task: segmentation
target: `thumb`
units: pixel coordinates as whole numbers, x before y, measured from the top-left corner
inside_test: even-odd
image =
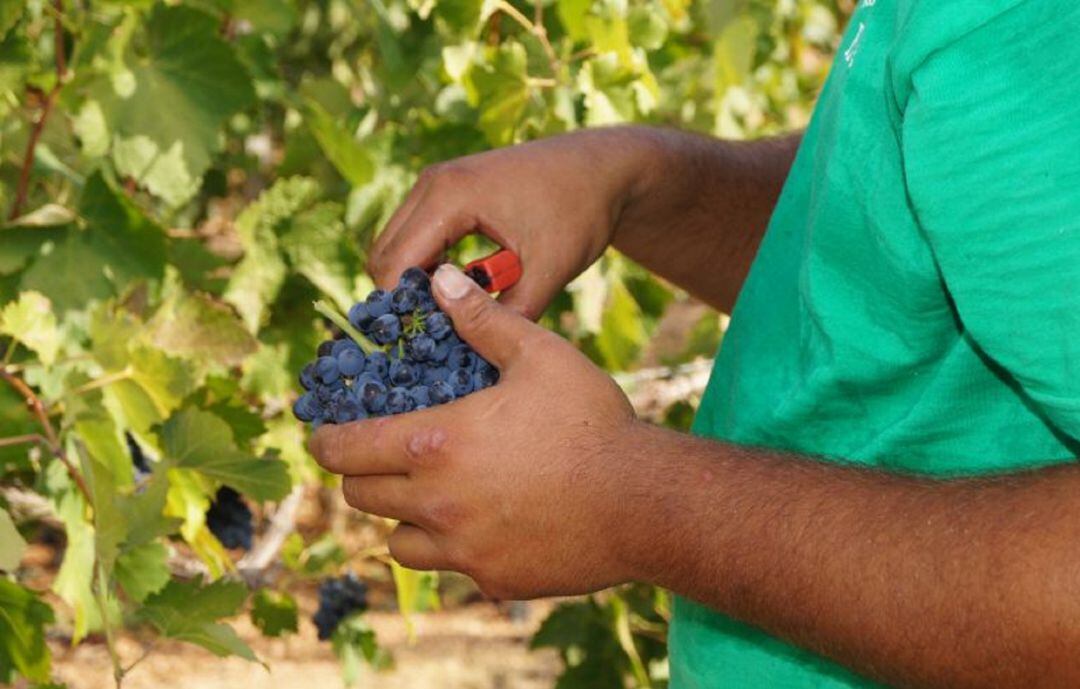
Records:
[[[440,305],[450,318],[458,334],[480,354],[501,369],[511,364],[521,350],[521,345],[527,338],[536,336],[542,329],[516,312],[493,299],[455,266],[443,264],[436,271],[432,279],[433,293]]]

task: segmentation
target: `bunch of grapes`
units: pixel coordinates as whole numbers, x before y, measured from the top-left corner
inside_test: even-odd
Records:
[[[351,308],[346,319],[324,305],[317,304],[317,308],[344,331],[337,339],[323,342],[318,349],[318,358],[304,367],[300,375],[300,382],[306,392],[294,403],[293,412],[297,418],[316,427],[326,423],[341,424],[366,418],[398,414],[443,404],[495,384],[499,376],[498,370],[458,337],[448,316],[439,309],[431,293],[429,277],[421,268],[410,268],[403,273],[397,286],[391,291],[377,289]]]
[[[253,531],[252,513],[239,494],[231,488],[223,486],[218,491],[206,514],[206,523],[208,528],[226,548],[242,548],[247,551],[251,548]]]
[[[329,639],[342,621],[352,613],[366,610],[368,606],[367,599],[367,586],[350,572],[344,576],[337,578],[329,578],[323,581],[319,589],[319,607],[313,618],[318,631],[318,639],[323,640]]]

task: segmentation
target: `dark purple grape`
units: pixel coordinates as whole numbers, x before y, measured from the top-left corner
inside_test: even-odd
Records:
[[[370,353],[366,358],[364,373],[373,375],[380,380],[387,378],[390,363],[389,358],[386,353],[379,351]]]
[[[443,367],[425,367],[421,374],[421,383],[429,386],[438,381],[446,381],[449,376],[450,369]]]
[[[347,423],[361,419],[367,416],[366,412],[361,402],[351,395],[347,395],[338,401],[334,413],[334,422],[337,424]]]
[[[418,267],[410,267],[403,272],[399,280],[399,285],[419,291],[424,291],[430,289],[430,279],[426,271]]]
[[[458,369],[463,369],[469,372],[473,371],[477,358],[475,353],[466,343],[455,347],[450,350],[447,360],[447,365],[451,370]]]
[[[397,341],[401,334],[401,324],[400,320],[396,315],[390,314],[385,314],[375,319],[370,328],[370,336],[377,344],[386,345]]]
[[[473,387],[474,391],[478,391],[494,385],[499,380],[499,370],[486,361],[481,358],[477,363],[473,375]]]
[[[320,356],[315,365],[316,378],[324,384],[328,385],[339,379],[340,373],[336,359],[331,356]]]
[[[366,303],[364,302],[358,302],[351,307],[348,314],[348,319],[351,325],[362,332],[366,332],[373,320]]]
[[[399,386],[391,388],[387,393],[386,400],[386,409],[389,414],[398,414],[407,412],[412,410],[414,405],[414,401],[410,395],[408,389]]]
[[[423,314],[433,314],[438,311],[438,306],[434,298],[429,291],[419,293],[417,308],[418,311]]]
[[[319,413],[319,402],[315,395],[309,391],[297,398],[293,405],[293,412],[295,417],[304,422],[310,422],[316,418]]]
[[[387,393],[387,388],[383,383],[373,380],[367,380],[359,386],[357,394],[367,411],[376,415],[382,413],[385,409]]]
[[[461,368],[461,369],[452,370],[447,381],[453,389],[455,397],[463,397],[473,391],[473,379],[472,374],[469,370]]]
[[[391,363],[389,370],[389,379],[394,385],[407,387],[413,385],[418,381],[420,376],[419,367],[405,360],[398,360]]]
[[[437,380],[429,386],[429,397],[433,405],[438,405],[447,403],[453,401],[455,397],[452,386],[447,382],[443,380]]]
[[[413,401],[416,409],[419,409],[429,407],[431,404],[429,389],[426,385],[417,385],[409,389],[409,394]]]
[[[452,325],[448,316],[442,312],[435,312],[426,317],[424,323],[425,332],[436,340],[442,340],[452,333]]]
[[[430,360],[434,354],[437,345],[435,340],[430,336],[426,334],[420,334],[411,339],[408,345],[409,353],[414,360],[421,362]]]
[[[400,315],[411,314],[416,307],[419,301],[417,291],[408,287],[400,286],[391,291],[391,303],[393,312]]]
[[[316,383],[315,367],[315,363],[312,362],[305,365],[301,371],[299,378],[299,382],[304,389],[309,391],[313,389]]]
[[[344,337],[335,341],[331,351],[331,356],[337,357],[345,350],[350,349],[359,350],[359,345],[349,337]]]
[[[448,357],[451,348],[447,341],[441,341],[443,342],[438,342],[430,357],[430,361],[439,364],[444,364]]]
[[[336,356],[337,363],[341,374],[348,377],[354,377],[360,374],[364,369],[366,362],[363,352],[358,347],[346,349]]]
[[[319,357],[330,356],[332,353],[332,349],[336,341],[334,340],[328,340],[321,342],[317,349],[317,356]]]
[[[391,312],[390,293],[384,290],[376,289],[369,294],[365,301],[367,307],[368,313],[371,318],[376,319]]]

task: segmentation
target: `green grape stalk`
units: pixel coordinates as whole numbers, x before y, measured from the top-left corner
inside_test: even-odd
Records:
[[[132,633],[151,654],[157,637],[195,644],[215,655],[260,660],[228,622],[245,613],[266,637],[290,635],[313,622],[298,615],[297,588],[363,568],[382,568],[396,584],[398,608],[408,615],[437,605],[437,577],[402,569],[377,550],[347,553],[330,527],[301,536],[288,521],[305,491],[331,483],[305,451],[306,430],[291,414],[298,372],[327,332],[311,304],[320,299],[342,312],[374,287],[365,272],[366,250],[423,167],[464,154],[586,127],[638,123],[680,127],[737,139],[804,127],[852,4],[841,0],[162,0],[0,0],[0,262],[0,683],[57,681],[47,638],[56,633],[76,644],[92,636],[106,641],[116,687],[143,658],[120,654],[118,636]],[[667,596],[648,586],[630,586],[559,606],[532,642],[557,649],[566,664],[559,686],[665,686]],[[614,374],[639,369],[665,312],[687,297],[611,252],[555,300],[542,320]],[[352,682],[364,663],[384,668],[390,663],[357,604],[328,644]],[[59,567],[44,586],[22,562],[27,543],[45,533],[59,534]],[[663,362],[674,368],[716,347],[721,320],[708,316],[694,326],[691,347]],[[216,496],[227,496],[244,522],[212,530],[207,518]],[[490,247],[471,237],[454,250],[460,262],[480,256]],[[659,417],[681,427],[693,411],[691,399]]]

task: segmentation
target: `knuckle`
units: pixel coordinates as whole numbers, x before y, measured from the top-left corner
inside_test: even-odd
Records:
[[[427,525],[436,531],[443,533],[458,530],[465,519],[465,512],[458,504],[451,500],[431,500],[420,507],[420,515]]]
[[[445,165],[445,163],[434,163],[424,167],[420,172],[418,176],[418,183],[421,182],[429,183],[438,176]]]
[[[406,441],[404,450],[406,459],[411,465],[419,469],[433,467],[446,463],[448,456],[446,445],[448,441],[449,435],[443,428],[436,427],[422,429],[411,434]]]
[[[356,509],[361,509],[364,504],[364,489],[361,484],[360,480],[354,477],[346,477],[342,483],[342,493],[346,504]]]
[[[443,189],[447,190],[456,188],[467,181],[471,174],[465,165],[461,161],[453,160],[431,166],[433,170],[428,176],[427,181],[432,187],[437,192]]]
[[[463,306],[463,315],[468,324],[473,328],[483,330],[492,326],[497,317],[497,308],[495,302],[487,296],[483,294],[474,294]]]

